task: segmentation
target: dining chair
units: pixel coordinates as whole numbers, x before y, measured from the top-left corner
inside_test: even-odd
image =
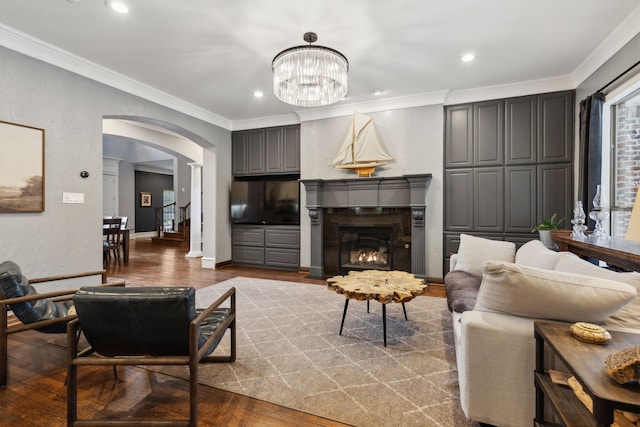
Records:
[[[122,234],[121,227],[121,218],[103,218],[103,265],[106,266],[111,258],[112,253],[119,266],[121,264],[120,252],[121,246],[121,238]]]

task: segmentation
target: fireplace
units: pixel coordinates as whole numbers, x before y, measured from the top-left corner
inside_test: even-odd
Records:
[[[352,270],[366,270],[370,269],[383,270],[391,270],[393,263],[392,237],[393,227],[370,227],[348,226],[341,226],[339,229],[339,270],[340,274],[345,274]]]
[[[310,254],[309,277],[321,279],[355,269],[385,269],[411,272],[421,278],[426,278],[426,237],[425,220],[426,194],[431,178],[430,174],[328,180],[316,179],[302,179],[306,192],[306,205],[310,220]],[[360,265],[361,261],[353,262],[350,255],[357,249],[345,249],[355,242],[366,242],[374,251],[383,252],[386,257],[386,266],[377,259],[375,267]],[[355,228],[362,228],[357,232],[363,237],[357,238],[353,236]],[[381,236],[378,232],[384,230],[390,232],[390,236]]]

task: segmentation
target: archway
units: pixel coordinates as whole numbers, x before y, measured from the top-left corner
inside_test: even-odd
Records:
[[[190,171],[189,190],[187,198],[190,202],[192,223],[190,234],[190,249],[186,257],[203,257],[203,268],[215,268],[215,261],[212,263],[205,260],[215,260],[215,224],[206,224],[207,218],[216,216],[202,215],[203,210],[202,199],[205,192],[204,185],[202,181],[202,169],[207,161],[207,167],[215,167],[215,146],[199,136],[187,130],[163,121],[143,117],[125,116],[105,116],[103,120],[103,157],[108,152],[118,152],[107,148],[115,142],[126,143],[135,149],[124,150],[111,158],[131,164],[128,160],[132,160],[139,164],[145,163],[145,156],[150,157],[148,163],[156,163],[161,160],[155,159],[151,152],[160,152],[179,160],[176,164],[188,164]],[[202,246],[202,229],[210,230],[211,244]],[[213,192],[211,200],[215,201],[215,184],[207,186],[207,191]],[[178,182],[179,178],[174,176],[174,189],[185,187]],[[135,195],[129,194],[128,201],[135,201]],[[215,203],[208,208],[215,210]],[[205,150],[209,152],[214,155],[205,155]],[[126,201],[128,195],[124,195]]]

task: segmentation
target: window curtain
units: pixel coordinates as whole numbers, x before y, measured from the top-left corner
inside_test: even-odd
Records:
[[[580,121],[579,136],[580,143],[579,162],[580,167],[579,176],[578,200],[582,200],[584,209],[587,214],[592,208],[592,202],[595,195],[597,186],[601,183],[602,159],[602,114],[605,97],[603,93],[598,92],[588,97],[580,102],[580,112],[579,117]],[[589,219],[589,228],[593,229],[593,221]]]

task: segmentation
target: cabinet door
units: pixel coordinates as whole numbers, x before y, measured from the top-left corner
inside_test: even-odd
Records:
[[[565,218],[560,228],[570,228],[573,215],[572,210],[573,206],[572,187],[572,164],[554,164],[550,165],[537,165],[538,194],[537,207],[537,218],[536,223],[544,219],[548,219],[555,213],[558,220]],[[588,213],[587,207],[584,211]]]
[[[446,196],[445,211],[445,229],[449,231],[471,231],[473,228],[473,169],[454,169],[445,171],[445,192]]]
[[[536,224],[536,165],[530,165],[528,166],[513,166],[505,168],[505,231],[516,233],[530,233],[532,229]]]
[[[249,173],[248,164],[248,132],[234,132],[232,138],[232,173],[235,175],[245,175]]]
[[[283,172],[292,173],[300,173],[300,128],[299,124],[294,126],[287,126],[283,128]]]
[[[506,133],[505,137],[506,153],[506,165],[530,163],[535,163],[537,152],[536,148],[537,138],[537,96],[528,96],[524,97],[507,99],[505,102],[506,116]]]
[[[503,224],[504,210],[504,172],[502,167],[494,168],[476,168],[473,170],[474,190],[473,203],[474,231],[495,232],[501,232],[504,228]]]
[[[477,103],[473,105],[473,139],[474,161],[474,166],[495,166],[503,164],[504,154],[504,103],[502,100]]]
[[[473,119],[472,104],[450,106],[445,108],[445,166],[450,167],[467,167],[473,165]]]
[[[264,129],[260,129],[256,130],[248,131],[248,168],[250,174],[259,174],[264,173],[265,158],[264,153]]]
[[[541,95],[538,96],[538,163],[570,162],[572,158],[573,116],[573,92],[561,92]]]
[[[265,130],[265,173],[280,173],[283,169],[283,133],[282,128],[278,127],[279,128],[269,128]]]

